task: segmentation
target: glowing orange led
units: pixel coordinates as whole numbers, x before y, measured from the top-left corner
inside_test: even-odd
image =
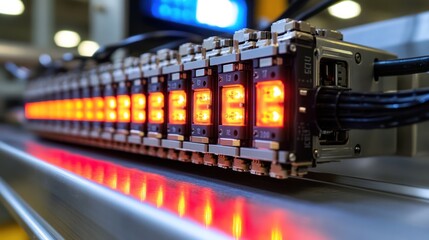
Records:
[[[118,121],[121,122],[130,122],[131,116],[129,115],[131,115],[130,111],[131,105],[130,97],[127,95],[118,95],[117,98]]]
[[[83,109],[84,111],[84,105],[82,99],[73,99],[74,109],[74,114],[73,119],[76,120],[80,121],[83,120],[84,114]]]
[[[222,115],[221,119],[222,121],[222,125],[237,126],[245,126],[245,88],[241,85],[232,85],[230,86],[226,86],[222,88],[222,109],[221,113]]]
[[[63,100],[56,100],[55,103],[55,111],[56,119],[60,120],[64,120],[66,116],[65,117],[66,113],[66,112],[64,108],[64,104]]]
[[[64,101],[65,109],[65,119],[63,120],[74,120],[74,107],[73,100],[69,99],[64,99],[66,100],[62,100]]]
[[[143,94],[133,94],[132,97],[132,122],[135,123],[145,123],[146,119],[146,96]]]
[[[84,115],[83,119],[86,121],[93,121],[94,119],[94,106],[93,99],[89,98],[85,98],[81,101],[83,101],[83,105],[84,105],[83,109]]]
[[[94,120],[97,121],[101,122],[105,120],[105,112],[104,108],[105,102],[103,98],[101,97],[93,97],[92,100],[94,104]]]
[[[194,94],[193,115],[193,123],[195,124],[206,125],[210,125],[211,123],[211,114],[212,94],[211,90],[207,89],[198,89],[200,90],[195,90]]]
[[[52,119],[52,115],[50,109],[51,111],[51,102],[49,101],[45,101],[44,104],[45,115],[44,116],[45,119]]]
[[[148,109],[149,113],[148,120],[149,123],[155,123],[159,124],[164,123],[164,95],[160,92],[149,93]]]
[[[28,119],[36,119],[38,118],[36,108],[36,103],[32,102],[30,103],[26,103],[25,106],[25,117]]]
[[[117,120],[117,106],[116,97],[112,96],[107,96],[104,98],[105,102],[105,107],[104,105],[105,113],[105,121],[108,122],[116,122]]]
[[[174,124],[185,124],[186,122],[186,104],[187,102],[186,95],[185,91],[181,90],[177,90],[179,91],[171,91],[169,94],[169,123]]]
[[[270,81],[260,82],[256,84],[256,125],[264,127],[282,127],[284,124],[284,101],[285,97],[284,90],[284,84],[279,79],[274,81]]]

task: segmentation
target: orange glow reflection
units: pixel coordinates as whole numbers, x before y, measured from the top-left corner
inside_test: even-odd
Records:
[[[135,169],[125,167],[106,161],[100,160],[45,146],[28,140],[26,144],[27,152],[37,158],[118,192],[131,197],[137,200],[177,215],[179,217],[199,223],[203,227],[218,230],[236,239],[269,239],[273,240],[294,239],[324,240],[329,239],[317,231],[313,219],[294,211],[276,207],[271,204],[248,199],[238,195],[217,192],[210,188],[175,179],[170,179],[160,175]]]
[[[177,210],[180,217],[183,217],[185,213],[186,209],[186,204],[185,193],[183,189],[181,189],[178,203]]]
[[[213,212],[211,204],[209,201],[207,201],[204,207],[204,223],[206,227],[208,227],[212,224]]]
[[[157,192],[156,201],[156,205],[158,208],[162,206],[164,202],[164,189],[162,185],[160,186],[159,187]]]
[[[240,214],[235,214],[233,215],[232,228],[232,234],[234,238],[239,239],[241,238],[242,234],[242,218]]]
[[[271,233],[271,240],[281,240],[283,239],[281,230],[278,228],[274,228]]]

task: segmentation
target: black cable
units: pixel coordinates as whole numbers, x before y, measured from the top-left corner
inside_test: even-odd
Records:
[[[274,21],[273,22],[286,18],[291,18],[297,14],[309,1],[310,0],[296,0],[292,2],[291,2],[290,6]],[[270,27],[272,26],[268,26],[263,30],[270,30]]]
[[[182,44],[189,42],[189,40],[185,39],[181,39],[174,41],[154,47],[147,52],[151,52],[155,53],[159,50],[166,49],[176,49]]]
[[[296,20],[306,20],[316,15],[327,8],[336,3],[340,1],[341,0],[328,0],[321,2],[315,6],[304,12],[295,17]]]
[[[429,88],[414,90],[408,90],[390,93],[365,93],[353,92],[343,89],[323,87],[317,90],[315,100],[315,108],[318,128],[325,130],[356,129],[373,129],[398,127],[429,120]]]
[[[388,76],[392,76],[412,74],[427,72],[429,71],[429,56],[422,56],[418,57],[401,59],[397,59],[378,61],[374,63],[374,77]]]
[[[111,56],[116,50],[126,48],[130,48],[143,43],[148,40],[152,40],[162,38],[182,38],[192,42],[200,42],[203,40],[201,36],[191,33],[182,31],[172,30],[164,30],[162,31],[158,31],[150,32],[132,36],[121,41],[115,44],[114,44],[99,48],[94,54],[93,57],[96,61],[101,62],[109,60]]]

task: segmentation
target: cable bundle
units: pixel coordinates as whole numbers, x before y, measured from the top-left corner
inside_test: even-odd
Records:
[[[347,89],[329,88],[319,88],[316,94],[316,112],[318,127],[325,130],[348,129],[365,129],[388,128],[398,127],[420,122],[424,121],[429,119],[429,89],[409,90],[391,93],[361,93],[348,91]]]

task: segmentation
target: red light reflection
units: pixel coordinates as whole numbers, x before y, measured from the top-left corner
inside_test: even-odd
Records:
[[[293,215],[285,210],[261,203],[251,202],[242,197],[226,195],[214,192],[212,189],[203,187],[187,182],[171,180],[159,175],[125,167],[108,162],[83,156],[66,151],[48,147],[32,142],[26,142],[27,152],[44,161],[131,197],[137,200],[171,212],[179,216],[199,223],[207,228],[213,228],[224,232],[236,239],[269,239],[273,240],[292,239],[301,239],[322,240],[327,239],[311,227],[311,219],[300,216]]]

